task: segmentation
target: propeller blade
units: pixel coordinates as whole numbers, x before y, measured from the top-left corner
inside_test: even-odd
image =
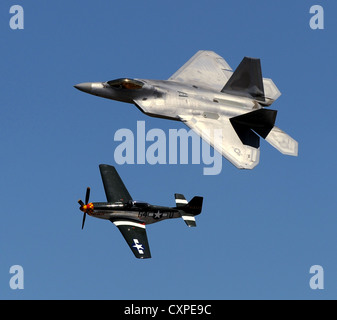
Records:
[[[78,200],[78,202],[82,208],[84,205],[84,204],[82,200]]]
[[[86,211],[83,216],[82,226],[82,230],[83,230],[85,222],[86,216]]]
[[[88,187],[86,192],[85,203],[86,204],[88,204],[90,195],[90,188]]]

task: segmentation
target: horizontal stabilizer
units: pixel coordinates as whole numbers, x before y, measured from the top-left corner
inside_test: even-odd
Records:
[[[222,92],[240,96],[245,96],[253,98],[260,101],[265,101],[264,87],[261,66],[260,59],[252,58],[245,57],[241,62],[228,81],[221,91]]]
[[[263,82],[265,97],[265,105],[270,105],[276,100],[280,97],[281,93],[277,87],[272,80],[272,79],[267,78],[263,78]]]
[[[287,155],[296,156],[298,155],[298,142],[291,137],[280,129],[278,127],[274,126],[265,139],[265,140],[282,153]]]
[[[182,215],[182,217],[188,227],[196,227],[196,223],[195,218],[196,217],[187,215]]]

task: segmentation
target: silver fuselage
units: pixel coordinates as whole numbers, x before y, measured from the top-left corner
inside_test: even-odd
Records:
[[[102,82],[84,83],[81,90],[94,95],[110,99],[128,103],[134,103],[143,112],[150,116],[164,118],[174,120],[180,120],[179,115],[191,115],[209,117],[218,117],[221,115],[231,118],[263,107],[257,101],[247,97],[241,96],[236,96],[212,90],[211,88],[193,86],[166,80],[155,80],[135,79],[143,82],[144,86],[140,89],[111,88],[106,82]]]

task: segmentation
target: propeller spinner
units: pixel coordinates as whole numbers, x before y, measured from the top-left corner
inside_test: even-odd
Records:
[[[86,216],[86,214],[89,213],[89,214],[92,212],[94,208],[93,203],[89,203],[90,192],[90,188],[88,187],[86,191],[85,202],[84,204],[82,200],[78,200],[78,204],[79,203],[81,207],[79,209],[83,212],[84,212],[83,216],[82,225],[82,230],[84,227]]]

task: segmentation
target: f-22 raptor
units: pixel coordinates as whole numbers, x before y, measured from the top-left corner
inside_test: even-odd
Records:
[[[150,116],[174,120],[182,121],[228,160],[238,168],[243,169],[252,169],[259,163],[260,153],[260,136],[282,153],[287,155],[298,156],[298,143],[275,125],[277,110],[266,109],[280,96],[280,92],[272,80],[262,77],[261,64],[259,59],[245,57],[234,72],[225,60],[214,52],[210,51],[199,51],[167,80],[154,80],[122,78],[105,82],[91,82],[76,84],[75,88],[94,95],[114,100],[135,104],[141,111]]]
[[[176,207],[168,207],[153,205],[139,201],[134,201],[130,195],[118,173],[114,167],[102,163],[99,167],[106,195],[107,202],[89,202],[90,192],[90,188],[87,188],[85,199],[85,203],[81,200],[77,200],[80,205],[80,209],[83,213],[82,230],[85,223],[86,215],[102,219],[109,220],[119,229],[136,258],[144,259],[151,258],[150,250],[146,232],[146,225],[172,218],[183,218],[187,226],[192,227],[196,227],[195,216],[201,213],[203,201],[203,197],[195,196],[189,203],[182,194],[175,194]]]

